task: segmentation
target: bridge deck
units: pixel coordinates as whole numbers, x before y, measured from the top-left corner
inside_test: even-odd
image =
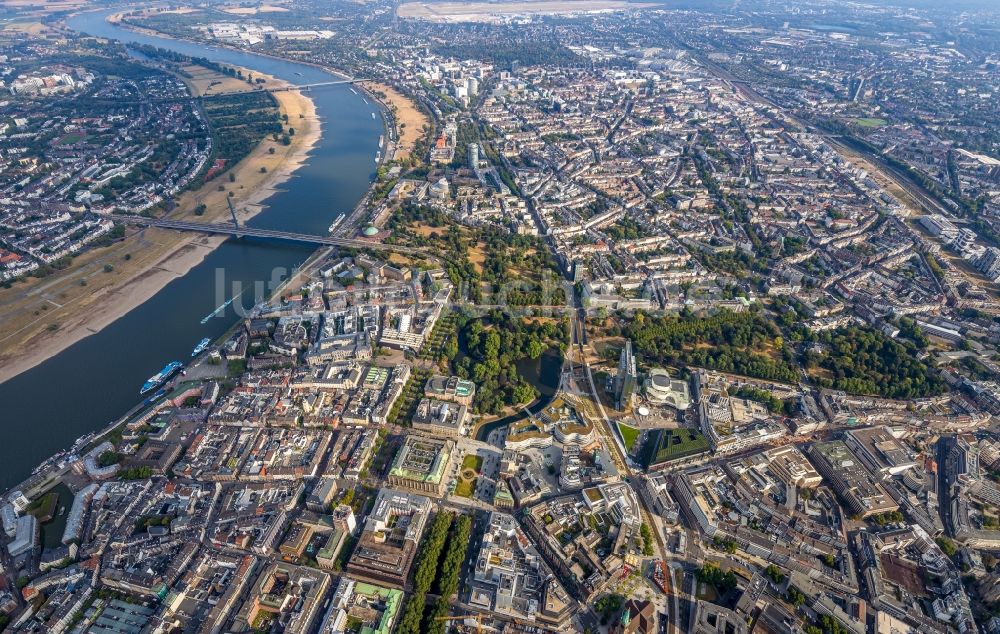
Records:
[[[421,249],[359,239],[329,236],[322,236],[227,224],[201,223],[175,220],[150,218],[128,215],[111,215],[114,221],[128,224],[194,232],[279,239],[319,245],[388,250],[410,254],[420,253]]]
[[[270,93],[302,90],[308,91],[314,88],[347,84],[353,84],[367,80],[353,77],[349,79],[318,82],[303,84],[288,84],[284,86],[271,88],[258,86],[250,91],[238,91],[214,93],[207,95],[202,95],[199,99],[209,99],[219,97],[252,93],[253,92],[272,92]]]

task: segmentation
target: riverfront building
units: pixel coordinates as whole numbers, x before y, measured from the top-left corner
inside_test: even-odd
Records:
[[[16,526],[16,532],[14,540],[9,543],[7,547],[9,553],[12,558],[16,558],[35,549],[39,543],[39,527],[37,519],[33,515],[27,514],[18,518]]]
[[[89,504],[99,487],[97,484],[90,484],[75,495],[67,520],[62,539],[62,544],[67,544],[80,538],[83,528],[85,515]]]

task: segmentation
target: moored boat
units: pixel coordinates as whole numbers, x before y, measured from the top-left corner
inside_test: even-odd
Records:
[[[203,338],[195,347],[192,352],[191,356],[196,357],[207,348],[211,342],[211,338]]]
[[[139,394],[144,394],[158,387],[168,380],[174,373],[181,369],[182,363],[175,361],[168,364],[159,372],[148,379],[143,385]]]

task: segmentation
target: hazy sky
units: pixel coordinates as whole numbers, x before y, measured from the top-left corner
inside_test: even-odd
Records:
[[[877,5],[882,5],[917,8],[923,9],[932,8],[946,8],[963,10],[970,9],[995,9],[1000,10],[1000,0],[861,0],[862,2]]]
[[[919,9],[946,8],[957,10],[971,10],[994,9],[1000,14],[1000,0],[858,0],[864,4],[915,8]],[[755,4],[753,0],[661,0],[664,6],[675,8],[726,11],[732,9],[734,5],[741,7],[751,7]],[[790,9],[798,4],[797,0],[785,0]],[[839,1],[830,0],[829,4],[833,7],[844,6]]]

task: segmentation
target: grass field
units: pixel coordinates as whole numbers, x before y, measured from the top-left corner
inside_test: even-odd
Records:
[[[65,135],[58,140],[58,145],[67,145],[76,143],[87,137],[84,133],[76,132],[72,132]]]
[[[637,439],[640,433],[640,430],[622,423],[618,423],[618,428],[623,440],[625,446],[627,450],[631,451],[633,446]]]
[[[483,462],[483,458],[475,454],[467,454],[463,459],[462,464],[455,487],[454,494],[461,497],[472,498],[476,490],[476,486]]]
[[[422,135],[424,126],[429,125],[430,120],[416,105],[413,101],[390,86],[383,84],[366,84],[366,87],[382,94],[384,100],[394,112],[398,128],[399,137],[396,158],[402,160],[407,159]]]
[[[871,128],[883,127],[888,124],[887,120],[879,118],[857,118],[852,121],[857,125],[862,127]]]
[[[470,469],[476,471],[477,473],[481,471],[483,462],[483,458],[475,454],[468,454],[463,458],[462,470]]]
[[[189,64],[181,68],[187,74],[182,78],[195,96],[202,96],[212,94],[244,92],[254,91],[254,87],[243,80],[223,74],[214,70],[199,65]]]
[[[472,498],[475,488],[476,478],[470,479],[472,480],[461,478],[455,488],[455,495],[458,496],[468,498]]]
[[[282,6],[267,5],[259,5],[255,7],[224,7],[220,10],[233,15],[253,15],[263,13],[288,12],[290,10]]]

